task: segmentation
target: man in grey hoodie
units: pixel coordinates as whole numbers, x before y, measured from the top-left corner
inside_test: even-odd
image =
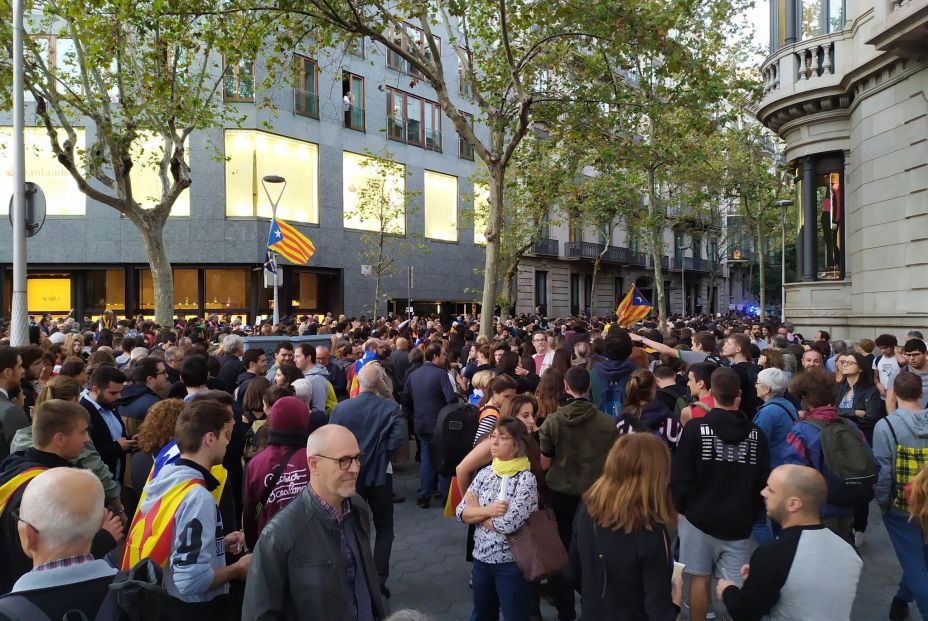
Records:
[[[326,403],[330,386],[328,370],[321,365],[317,364],[315,347],[311,344],[305,342],[297,344],[294,351],[294,364],[304,375],[304,379],[294,381],[293,387],[299,397],[308,402],[310,409],[315,410],[326,411]]]
[[[902,568],[902,579],[890,606],[889,617],[894,620],[904,619],[908,614],[908,603],[915,600],[923,617],[928,618],[928,549],[925,544],[925,536],[918,522],[909,520],[908,505],[903,488],[928,461],[928,410],[921,408],[919,404],[922,394],[922,379],[914,373],[903,371],[896,378],[893,386],[898,408],[884,419],[877,422],[874,429],[873,452],[880,469],[874,497],[883,511],[883,521]],[[896,468],[898,458],[905,464],[905,468]]]

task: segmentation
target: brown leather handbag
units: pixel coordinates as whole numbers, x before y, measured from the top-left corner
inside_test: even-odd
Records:
[[[507,537],[514,560],[526,580],[533,582],[560,572],[568,563],[568,555],[561,541],[554,512],[550,509],[541,509],[531,514],[521,528]]]

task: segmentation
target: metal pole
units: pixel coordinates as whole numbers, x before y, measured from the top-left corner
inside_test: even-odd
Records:
[[[681,254],[681,277],[682,299],[682,314],[685,319],[687,312],[687,297],[685,285],[685,259]]]
[[[407,319],[411,320],[413,315],[412,310],[411,296],[411,292],[413,276],[413,265],[408,266],[407,281]]]
[[[28,331],[26,228],[25,166],[24,155],[24,117],[23,0],[13,0],[12,6],[13,26],[13,184],[12,231],[13,282],[10,335],[12,346],[24,346],[29,344]]]
[[[273,300],[273,325],[278,325],[280,317],[279,316],[279,294],[278,279],[278,275],[276,272],[274,275]],[[278,269],[282,269],[279,266]]]
[[[275,175],[267,175],[262,178],[262,184],[271,205],[272,213],[272,226],[276,216],[276,210],[280,200],[286,187],[287,182],[283,177]],[[274,272],[273,301],[273,325],[278,325],[280,320],[279,301],[279,289],[280,271]],[[271,198],[267,185],[268,184],[283,184],[276,201]],[[277,266],[278,271],[283,269],[279,266]]]
[[[785,308],[785,278],[786,274],[785,261],[785,232],[786,206],[784,206],[782,211],[781,220],[781,323],[786,321]]]

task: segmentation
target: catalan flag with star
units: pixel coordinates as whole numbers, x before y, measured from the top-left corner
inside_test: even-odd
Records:
[[[634,285],[632,287],[620,303],[616,311],[617,319],[617,323],[623,327],[628,327],[645,318],[652,311],[652,307],[649,302]]]
[[[312,242],[295,228],[278,218],[272,218],[267,243],[267,249],[282,256],[295,264],[302,265],[306,264],[316,251]]]

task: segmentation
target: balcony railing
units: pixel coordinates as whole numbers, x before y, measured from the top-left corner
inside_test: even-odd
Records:
[[[591,242],[575,242],[565,242],[564,247],[565,256],[568,258],[581,259],[596,259],[604,249],[604,245]]]
[[[346,128],[354,129],[360,131],[365,131],[366,115],[364,108],[359,106],[355,106],[351,105],[345,112],[345,116],[344,123]]]
[[[442,133],[437,130],[425,129],[425,148],[433,151],[442,152]]]
[[[298,89],[294,89],[294,112],[297,114],[317,119],[319,118],[319,94],[314,92]]]
[[[705,272],[709,272],[709,263],[706,259],[691,257],[673,257],[671,264],[673,270],[679,270]]]
[[[628,248],[623,247],[609,246],[603,259],[610,262],[644,266],[645,264],[645,256],[641,253],[635,252]]]
[[[537,256],[559,257],[559,244],[557,239],[545,239],[541,239],[535,242],[532,249],[532,253]]]

